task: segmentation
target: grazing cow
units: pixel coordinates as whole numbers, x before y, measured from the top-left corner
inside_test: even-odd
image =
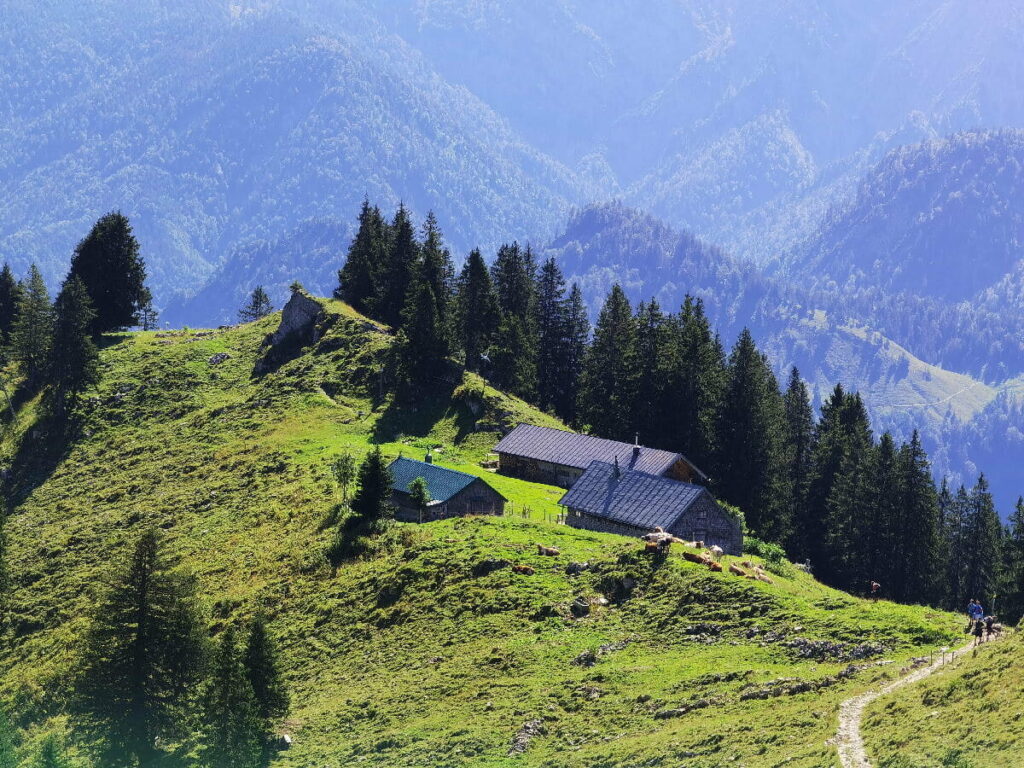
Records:
[[[714,572],[722,572],[723,568],[722,564],[717,562],[713,560],[705,561],[709,569]]]
[[[702,554],[688,551],[684,551],[682,554],[684,559],[690,562],[701,564],[703,564],[706,562],[706,558]]]
[[[735,575],[739,576],[744,577],[748,575],[745,571],[734,563],[729,565],[729,572]]]
[[[535,569],[531,566],[525,565],[519,564],[521,565],[514,565],[512,568],[513,572],[520,574],[528,575],[532,575],[535,573]]]
[[[660,542],[650,541],[646,541],[644,549],[645,553],[650,554],[657,554],[662,550],[662,546]]]
[[[538,543],[537,546],[538,550],[538,554],[544,556],[560,556],[560,550],[554,547],[549,547],[542,545]]]
[[[717,545],[712,545],[709,549],[712,556],[715,560],[719,560],[724,554],[724,550]]]
[[[745,560],[741,562],[742,566],[748,569],[754,569],[756,566],[749,560]]]
[[[768,584],[772,584],[774,583],[772,579],[766,575],[762,570],[757,573],[757,578],[758,580]]]

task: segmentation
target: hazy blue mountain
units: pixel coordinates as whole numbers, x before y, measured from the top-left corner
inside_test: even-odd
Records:
[[[421,217],[434,208],[454,247],[493,246],[509,232],[551,233],[576,194],[572,173],[522,142],[499,116],[464,89],[449,85],[400,39],[384,32],[357,3],[331,4],[333,16],[320,17],[302,8],[269,7],[251,12],[225,2],[123,3],[39,4],[19,1],[4,6],[0,155],[0,254],[22,272],[30,261],[39,261],[51,282],[63,275],[72,247],[101,213],[119,207],[133,220],[149,265],[158,306],[200,290],[230,253],[255,240],[271,242],[292,231],[301,221],[317,218],[349,222],[364,194],[386,206],[402,200]],[[204,322],[225,308],[217,301],[212,307],[194,303],[173,314],[179,322]]]

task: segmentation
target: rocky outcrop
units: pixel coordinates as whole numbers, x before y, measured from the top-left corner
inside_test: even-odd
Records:
[[[292,357],[302,348],[317,341],[320,334],[319,326],[325,315],[323,306],[302,289],[293,291],[283,310],[280,324],[277,330],[267,336],[262,344],[267,350],[255,366],[255,374],[259,375],[273,370]]]

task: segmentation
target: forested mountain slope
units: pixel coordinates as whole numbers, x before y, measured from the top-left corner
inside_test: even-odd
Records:
[[[401,408],[381,392],[377,369],[393,340],[384,328],[336,302],[325,302],[316,341],[307,347],[285,347],[265,366],[263,339],[281,317],[216,332],[141,333],[117,337],[102,352],[102,381],[89,401],[81,431],[66,441],[40,414],[36,400],[23,402],[3,439],[10,619],[1,646],[0,697],[19,728],[23,755],[34,755],[46,731],[76,736],[69,694],[96,585],[144,528],[156,526],[176,560],[198,576],[212,634],[262,610],[280,648],[294,707],[281,727],[295,742],[271,762],[278,766],[362,762],[373,765],[644,765],[668,755],[709,765],[735,760],[750,766],[776,765],[783,749],[790,765],[809,768],[831,760],[836,703],[898,669],[874,662],[916,655],[953,640],[957,618],[932,610],[859,600],[827,588],[783,561],[770,565],[772,584],[713,573],[674,554],[659,565],[641,554],[636,541],[545,523],[562,491],[488,473],[475,463],[494,445],[499,427],[521,419],[557,423],[472,377],[423,387],[415,408]],[[332,569],[324,555],[335,533],[331,512],[339,497],[326,464],[344,449],[361,456],[375,440],[389,456],[437,447],[440,463],[482,475],[511,500],[513,515],[393,527],[373,555]],[[556,558],[538,556],[537,541],[562,549]],[[190,745],[167,744],[176,766]],[[570,577],[566,564],[587,561],[590,568]],[[514,574],[509,564],[530,564],[534,575]]]
[[[274,241],[308,219],[332,217],[347,224],[364,195],[395,205],[402,200],[421,217],[431,208],[448,224],[447,235],[460,251],[475,245],[493,246],[509,232],[551,232],[576,194],[574,178],[564,167],[524,144],[492,110],[464,89],[447,84],[400,39],[383,31],[358,3],[337,3],[324,15],[276,4],[253,6],[196,0],[184,2],[41,4],[18,1],[4,4],[0,38],[5,63],[0,76],[0,181],[6,189],[0,207],[0,252],[21,274],[32,260],[40,263],[47,278],[55,282],[76,242],[100,214],[119,207],[133,220],[148,261],[158,308],[198,290],[234,248]],[[178,323],[209,320],[220,304],[172,313],[165,319]],[[310,285],[324,293],[331,285]]]

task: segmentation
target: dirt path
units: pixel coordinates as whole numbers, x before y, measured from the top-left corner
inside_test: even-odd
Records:
[[[898,689],[925,679],[944,666],[974,649],[973,637],[969,643],[955,651],[945,654],[945,660],[941,657],[930,664],[917,669],[876,690],[867,692],[846,700],[839,707],[839,726],[835,740],[842,768],[873,768],[867,757],[860,729],[864,709],[871,702]]]

